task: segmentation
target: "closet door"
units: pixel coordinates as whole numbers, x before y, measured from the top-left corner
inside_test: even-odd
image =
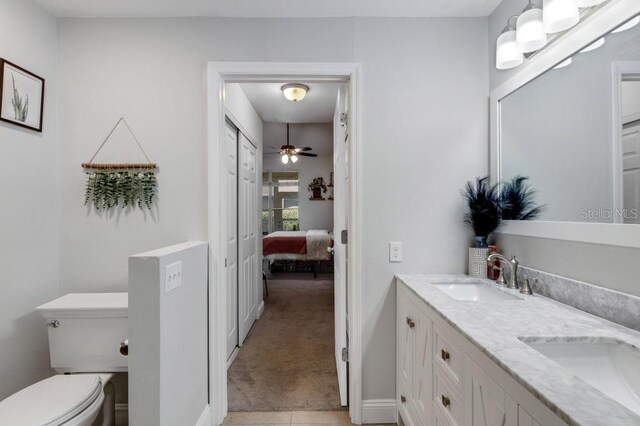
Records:
[[[238,330],[238,230],[237,226],[238,222],[238,169],[238,130],[227,122],[226,129],[226,136],[225,140],[226,148],[227,190],[227,246],[226,272],[227,290],[227,358],[231,355],[239,343]]]
[[[258,263],[257,240],[259,234],[258,219],[256,161],[257,149],[243,134],[239,132],[239,189],[238,193],[239,197],[238,209],[239,242],[240,246],[239,255],[239,344],[242,344],[255,320],[257,311],[256,289],[260,282]]]

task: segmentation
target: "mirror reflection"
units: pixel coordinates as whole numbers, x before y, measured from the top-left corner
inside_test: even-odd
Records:
[[[542,75],[509,95],[500,101],[501,121],[500,137],[501,167],[501,179],[508,180],[518,175],[528,176],[530,185],[538,191],[537,201],[547,206],[537,220],[557,221],[640,224],[640,24],[640,17],[636,17],[602,38],[598,39]]]

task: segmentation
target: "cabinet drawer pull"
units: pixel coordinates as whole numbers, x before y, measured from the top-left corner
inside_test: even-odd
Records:
[[[415,323],[411,318],[407,317],[406,321],[408,325],[410,328],[414,328],[415,327]]]
[[[442,360],[447,361],[450,359],[450,353],[447,351],[443,349],[441,351],[441,356]]]
[[[403,395],[400,396],[401,403],[404,403],[402,404],[406,403],[406,397]]]
[[[447,397],[443,395],[442,394],[441,399],[442,405],[446,408],[448,408],[450,405],[450,399]]]

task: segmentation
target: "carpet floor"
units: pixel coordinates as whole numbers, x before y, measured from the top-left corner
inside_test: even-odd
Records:
[[[334,352],[334,311],[333,280],[321,277],[315,280],[311,279],[301,280],[295,279],[269,280],[269,297],[265,297],[265,311],[261,319],[256,322],[228,371],[228,397],[229,411],[250,411],[341,410],[337,380]]]

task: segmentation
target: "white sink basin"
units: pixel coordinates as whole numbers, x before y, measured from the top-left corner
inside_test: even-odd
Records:
[[[565,368],[575,375],[640,416],[640,349],[615,339],[595,338],[565,339],[550,341],[538,338],[520,338],[529,346]]]
[[[479,281],[460,281],[456,282],[440,282],[432,283],[433,286],[445,293],[454,299],[464,301],[489,301],[523,300],[521,298],[513,294],[504,291],[498,288],[493,287],[489,284]]]

